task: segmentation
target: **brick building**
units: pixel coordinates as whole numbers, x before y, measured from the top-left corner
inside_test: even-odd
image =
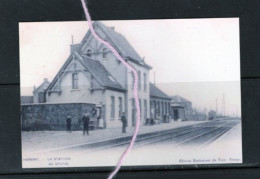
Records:
[[[128,125],[135,125],[136,117],[136,112],[133,91],[133,75],[114,55],[107,47],[97,41],[92,35],[89,30],[80,44],[71,44],[71,53],[66,61],[46,90],[46,103],[89,103],[98,105],[103,107],[104,109],[105,126],[109,128],[121,126],[120,116],[123,111],[127,113]],[[149,103],[150,99],[149,90],[149,71],[151,68],[137,53],[125,38],[124,36],[116,32],[114,28],[105,26],[102,22],[94,22],[93,26],[97,34],[114,46],[122,56],[123,58],[137,70],[139,79],[138,90],[139,100],[141,108],[141,112],[142,122],[145,118],[150,117],[150,108]]]

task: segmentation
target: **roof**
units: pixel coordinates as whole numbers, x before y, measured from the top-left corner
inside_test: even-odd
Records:
[[[120,50],[123,54],[123,55],[127,57],[128,56],[136,60],[142,60],[142,59],[132,46],[130,44],[125,37],[121,34],[117,32],[111,27],[109,27],[98,21],[95,21],[93,25],[97,24],[98,26],[102,28],[111,39],[114,43]]]
[[[174,95],[176,96],[171,96],[172,102],[183,103],[190,102],[190,101],[178,95]]]
[[[33,92],[40,91],[44,91],[49,87],[50,83],[47,79],[44,79],[44,81],[40,86],[36,88]]]
[[[99,61],[91,59],[85,56],[82,56],[82,60],[83,62],[92,74],[97,80],[97,81],[101,83],[102,86],[115,89],[125,90],[118,82],[104,67]]]
[[[150,96],[153,97],[161,98],[172,99],[170,97],[161,90],[154,85],[155,84],[150,83]]]
[[[33,96],[21,96],[21,104],[29,104],[33,103]]]
[[[105,33],[108,37],[108,41],[109,40],[116,46],[123,56],[127,58],[127,59],[151,69],[151,66],[147,65],[144,60],[143,60],[132,46],[123,35],[115,31],[113,27],[109,27],[98,21],[95,21],[93,24],[94,28],[95,26],[99,26]],[[86,41],[87,36],[88,35],[86,35],[83,40],[82,42],[83,44],[85,39]],[[95,32],[99,35],[100,35],[98,31]]]

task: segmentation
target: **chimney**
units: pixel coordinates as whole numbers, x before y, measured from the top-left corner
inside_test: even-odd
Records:
[[[72,44],[70,45],[71,49],[71,53],[76,52],[78,52],[79,53],[81,49],[81,45],[83,44]]]

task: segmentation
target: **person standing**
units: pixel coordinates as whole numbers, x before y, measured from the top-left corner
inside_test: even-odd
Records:
[[[89,124],[90,118],[88,113],[86,112],[83,117],[82,119],[83,125],[83,134],[84,136],[86,132],[88,136],[89,134]]]
[[[67,132],[70,132],[71,134],[71,117],[69,115],[66,120],[67,128]]]
[[[122,133],[126,133],[127,122],[126,117],[124,112],[123,112],[121,117],[122,127]]]

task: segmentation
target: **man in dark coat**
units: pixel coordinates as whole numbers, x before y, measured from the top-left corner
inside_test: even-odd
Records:
[[[121,117],[122,127],[122,133],[126,133],[127,122],[126,117],[124,112],[123,112]]]
[[[67,128],[67,132],[70,132],[71,134],[71,117],[69,115],[66,120]]]
[[[84,136],[86,132],[88,136],[89,134],[89,124],[90,118],[88,113],[85,113],[82,119],[83,125],[83,134]]]

